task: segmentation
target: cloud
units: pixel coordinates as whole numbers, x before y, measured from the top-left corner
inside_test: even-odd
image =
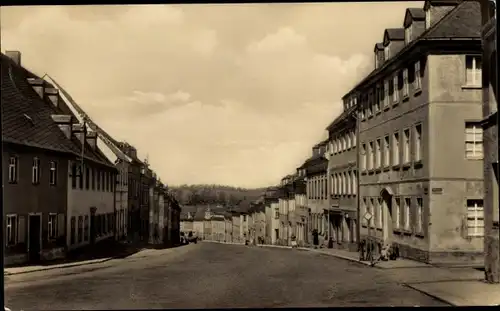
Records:
[[[289,173],[310,155],[311,147],[325,135],[325,128],[342,109],[341,97],[371,69],[373,43],[381,40],[384,28],[401,26],[405,8],[423,5],[418,3],[345,3],[309,4],[178,5],[5,7],[0,11],[2,48],[22,51],[22,63],[40,75],[48,73],[64,86],[95,121],[115,138],[134,144],[143,158],[148,153],[153,167],[165,182],[172,183],[223,183],[241,186],[263,186],[279,181],[282,175]],[[383,17],[377,17],[373,11],[384,12]]]

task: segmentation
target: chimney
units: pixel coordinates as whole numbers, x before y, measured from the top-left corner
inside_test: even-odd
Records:
[[[87,143],[91,146],[92,149],[96,149],[97,147],[97,136],[98,138],[97,132],[93,132],[87,132],[86,139]]]
[[[44,82],[42,79],[38,78],[27,78],[28,82],[39,96],[43,99],[44,97]]]
[[[68,139],[70,139],[72,134],[72,125],[71,127],[72,121],[72,116],[68,115],[53,115],[51,116],[53,120],[59,127]]]
[[[380,67],[381,67],[385,60],[384,55],[384,48],[383,43],[376,43],[374,48],[375,64],[375,69],[377,69]]]
[[[46,96],[52,103],[55,107],[58,107],[59,96],[59,92],[56,88],[50,87],[46,87],[44,90],[44,92]]]
[[[16,65],[21,66],[21,53],[18,51],[5,51],[5,55],[11,59]]]
[[[81,124],[72,124],[72,131],[81,143],[83,144],[86,136],[86,128]]]

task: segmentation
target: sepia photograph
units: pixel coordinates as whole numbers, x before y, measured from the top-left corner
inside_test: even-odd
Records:
[[[425,1],[374,1],[235,3],[153,3],[30,5],[14,2],[0,6],[1,125],[3,254],[4,311],[50,310],[395,307],[500,306],[499,135],[496,0],[429,0]]]

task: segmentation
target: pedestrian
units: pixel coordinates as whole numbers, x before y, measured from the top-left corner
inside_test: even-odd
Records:
[[[297,246],[296,236],[294,235],[292,235],[291,238],[291,244],[292,248],[296,248]]]
[[[317,248],[319,244],[319,235],[317,229],[314,229],[312,233],[313,237],[313,242],[314,248]]]

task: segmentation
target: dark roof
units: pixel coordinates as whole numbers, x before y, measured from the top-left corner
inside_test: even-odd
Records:
[[[68,139],[53,120],[51,115],[63,113],[62,111],[53,105],[43,100],[34,90],[27,80],[29,78],[40,78],[29,71],[13,62],[10,58],[1,53],[1,94],[3,137],[2,141],[66,153],[75,156],[80,157],[82,153],[82,144],[75,135]],[[84,158],[109,167],[114,169],[114,166],[98,148],[94,150],[86,141],[84,144]],[[46,83],[44,84],[50,87],[50,84]]]
[[[328,165],[328,160],[323,156],[316,156],[309,159],[306,168],[306,174],[309,175],[325,172],[327,171]]]
[[[405,33],[404,28],[390,28],[392,29],[387,29],[385,30],[384,37],[387,36],[389,40],[393,41],[394,40],[404,40],[405,38]]]
[[[354,106],[346,110],[343,110],[342,113],[331,122],[326,129],[326,130],[330,131],[336,128],[337,125],[346,120],[350,116],[355,116],[355,112],[357,108]]]
[[[425,20],[425,10],[424,12],[423,8],[407,8],[407,13],[410,14],[413,20]]]
[[[27,81],[27,78],[31,77],[28,71],[17,65],[9,58],[5,55],[1,53],[1,94],[2,122],[3,132],[2,141],[49,150],[73,154],[78,152],[76,146],[69,141],[53,120],[51,116],[57,112],[49,105],[42,100]]]
[[[374,47],[374,51],[379,50],[384,50],[384,46],[383,43],[379,42],[380,43],[376,43]]]
[[[426,33],[424,33],[424,38],[434,39],[441,38],[480,38],[481,34],[481,18],[480,3],[475,1],[467,1],[462,3],[452,10],[446,15],[433,27]]]
[[[463,38],[468,39],[475,39],[480,40],[481,19],[480,8],[480,4],[475,1],[466,1],[458,5],[447,13],[442,19],[437,22],[430,28],[423,32],[421,36],[417,38],[407,45],[394,57],[384,63],[384,65],[374,70],[346,94],[343,97],[343,99],[350,95],[354,91],[378,74],[383,71],[402,55],[423,41],[430,40],[442,39],[446,40]]]

